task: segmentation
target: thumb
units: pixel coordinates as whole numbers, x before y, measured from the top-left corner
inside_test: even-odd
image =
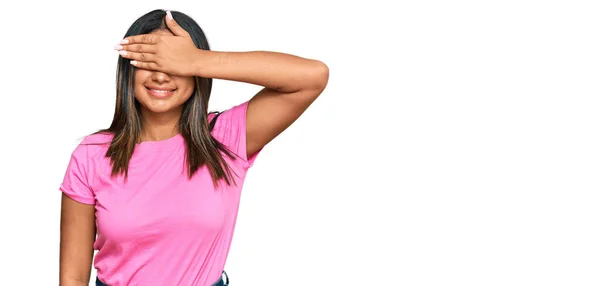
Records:
[[[188,33],[175,21],[171,12],[167,10],[166,23],[169,29],[174,35],[179,36],[188,36]]]

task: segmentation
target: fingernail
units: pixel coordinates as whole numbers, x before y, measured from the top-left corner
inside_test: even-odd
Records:
[[[119,50],[119,54],[123,56],[127,55],[127,51],[123,50],[121,50],[120,52]]]
[[[116,50],[122,50],[123,48],[123,46],[119,45],[117,45],[113,48]]]
[[[129,41],[125,39],[121,41],[120,44],[128,44],[129,42]]]
[[[165,12],[167,13],[168,19],[173,20],[173,17],[170,11]]]
[[[135,66],[136,64],[137,66],[137,61],[133,60],[130,62],[130,63]]]

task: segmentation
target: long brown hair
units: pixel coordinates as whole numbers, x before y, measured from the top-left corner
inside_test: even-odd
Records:
[[[195,77],[195,88],[190,98],[184,103],[178,126],[179,132],[185,140],[186,160],[188,175],[189,179],[197,172],[200,167],[206,165],[210,173],[215,186],[223,179],[229,186],[233,181],[232,172],[220,152],[222,152],[231,159],[235,159],[234,154],[212,136],[208,120],[208,104],[212,87],[212,78]],[[122,173],[127,179],[129,163],[135,148],[141,137],[142,121],[139,102],[135,99],[133,86],[136,67],[132,66],[129,60],[119,57],[117,68],[116,89],[116,102],[113,120],[109,128],[101,130],[95,133],[110,133],[114,135],[106,154],[111,160],[113,177]],[[134,22],[126,33],[125,37],[134,35],[145,34],[162,29],[168,29],[165,22],[166,10],[154,10],[142,16]],[[170,11],[179,25],[189,33],[196,46],[200,49],[209,50],[209,44],[200,26],[190,17],[180,12]]]

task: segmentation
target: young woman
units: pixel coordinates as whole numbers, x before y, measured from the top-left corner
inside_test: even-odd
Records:
[[[97,271],[96,285],[122,286],[127,285],[228,285],[223,272],[234,230],[242,186],[247,172],[261,149],[288,127],[312,104],[325,88],[328,81],[328,67],[322,62],[276,52],[211,52],[204,33],[195,21],[183,13],[154,10],[136,20],[116,48],[119,53],[115,112],[111,127],[88,136],[74,150],[60,189],[63,193],[61,221],[60,268],[60,286],[88,285],[94,249],[98,251],[94,260]],[[220,113],[207,112],[213,78],[255,84],[265,87],[249,100]]]

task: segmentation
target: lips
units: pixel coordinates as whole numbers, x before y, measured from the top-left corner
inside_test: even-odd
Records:
[[[150,95],[154,97],[161,98],[165,98],[170,96],[174,94],[176,90],[176,88],[165,87],[151,86],[145,86],[148,93]]]

